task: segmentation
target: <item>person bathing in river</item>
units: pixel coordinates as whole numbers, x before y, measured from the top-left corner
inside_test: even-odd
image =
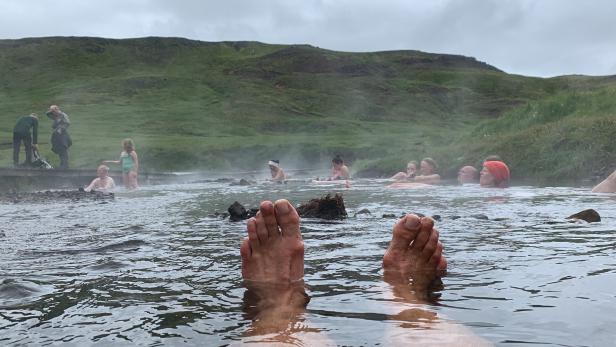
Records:
[[[427,157],[422,159],[420,163],[419,175],[416,176],[410,181],[418,183],[430,184],[431,185],[440,183],[440,175],[437,173],[438,167],[437,163],[431,158]]]
[[[113,179],[108,175],[109,171],[109,167],[105,165],[99,165],[97,169],[97,177],[83,190],[87,192],[96,191],[106,193],[110,193],[115,187],[115,183]]]
[[[314,346],[319,345],[336,345],[317,329],[311,327],[302,319],[310,299],[304,290],[304,246],[300,229],[300,217],[290,202],[283,199],[275,202],[263,201],[256,216],[247,221],[247,234],[240,246],[241,272],[246,288],[244,308],[254,322],[247,332],[243,343],[261,342],[267,345],[292,341],[299,345]],[[440,281],[439,277],[446,271],[447,261],[443,254],[443,246],[439,239],[439,233],[434,227],[434,221],[430,218],[408,214],[394,225],[391,240],[382,260],[383,278],[388,284],[384,289],[396,298],[391,303],[395,312],[389,319],[403,323],[393,325],[384,332],[383,345],[429,344],[434,345],[489,345],[486,341],[475,336],[463,327],[438,317],[436,313],[416,306],[427,303],[431,288]],[[409,308],[408,304],[413,304],[414,308]],[[413,327],[406,330],[405,326]]]
[[[69,157],[68,150],[72,143],[71,137],[68,132],[68,128],[70,125],[70,121],[68,115],[60,110],[60,108],[56,105],[51,105],[45,115],[53,121],[52,128],[53,130],[51,139],[52,149],[54,153],[58,154],[60,161],[59,169],[69,169]]]
[[[270,171],[271,177],[271,181],[279,183],[283,183],[285,181],[286,177],[286,176],[283,170],[280,166],[279,160],[270,160],[268,163]]]
[[[135,150],[135,146],[133,140],[129,138],[122,140],[123,151],[121,152],[119,160],[115,161],[107,160],[102,162],[103,164],[110,163],[116,164],[120,164],[122,169],[124,186],[128,189],[138,189],[138,173],[139,163],[138,156]]]
[[[480,180],[479,182],[481,187],[498,188],[506,188],[509,186],[510,176],[510,172],[508,166],[504,162],[492,160],[493,161],[486,161],[483,163],[483,167],[480,173]]]
[[[459,184],[464,185],[464,184],[477,183],[479,178],[479,172],[475,167],[471,166],[464,166],[458,171],[457,180]]]
[[[350,172],[349,168],[345,165],[343,159],[338,155],[332,159],[332,170],[330,176],[328,180],[348,180],[350,177]]]
[[[397,181],[403,181],[412,180],[416,175],[418,165],[416,161],[409,161],[407,164],[406,172],[399,172],[392,176],[390,179]]]
[[[14,167],[19,167],[19,155],[21,143],[23,142],[25,149],[25,160],[24,165],[29,167],[32,163],[33,151],[37,149],[38,133],[38,117],[36,113],[31,113],[30,115],[22,117],[18,120],[13,130],[13,163]]]

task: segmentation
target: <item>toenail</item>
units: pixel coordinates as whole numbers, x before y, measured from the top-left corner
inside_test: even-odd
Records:
[[[276,204],[276,208],[278,211],[279,212],[284,214],[289,212],[289,206],[288,202],[284,201]]]
[[[406,228],[413,229],[417,228],[420,224],[420,220],[417,218],[407,217],[405,222],[404,224]]]

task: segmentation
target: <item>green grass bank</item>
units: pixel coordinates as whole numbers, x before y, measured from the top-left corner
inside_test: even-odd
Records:
[[[614,139],[616,134],[616,77],[569,76],[545,79],[508,74],[470,57],[409,51],[361,53],[336,52],[305,45],[273,45],[254,42],[205,42],[176,38],[149,38],[118,40],[98,38],[52,37],[0,41],[0,166],[11,166],[11,132],[16,119],[33,111],[42,115],[50,104],[58,104],[72,118],[71,166],[93,169],[102,159],[115,159],[121,150],[120,141],[128,136],[135,140],[144,170],[205,170],[234,171],[264,169],[268,160],[277,157],[285,168],[325,168],[334,154],[341,154],[352,166],[352,171],[359,175],[386,176],[403,169],[408,160],[431,156],[439,162],[446,177],[453,175],[461,164],[479,165],[486,154],[498,153],[509,163],[515,176],[542,182],[557,179],[576,180],[601,176],[616,168]],[[57,165],[57,157],[48,149],[51,122],[43,116],[40,123],[41,153]]]

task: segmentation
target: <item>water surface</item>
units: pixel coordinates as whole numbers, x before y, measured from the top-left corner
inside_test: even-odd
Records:
[[[243,289],[240,274],[239,242],[245,235],[244,222],[232,223],[212,215],[236,201],[255,207],[261,199],[287,198],[296,204],[335,190],[343,193],[350,218],[341,222],[303,221],[302,230],[306,246],[306,281],[312,298],[305,317],[311,326],[322,329],[333,342],[345,346],[388,345],[383,333],[395,322],[386,319],[389,309],[384,295],[380,260],[389,241],[394,219],[382,215],[415,212],[443,217],[437,223],[449,262],[449,272],[439,299],[425,307],[467,326],[474,333],[494,343],[506,345],[537,344],[569,346],[612,345],[615,325],[616,243],[615,196],[590,193],[588,189],[518,187],[502,190],[449,186],[412,190],[385,189],[385,181],[356,181],[350,189],[295,182],[284,185],[231,186],[220,182],[146,187],[137,192],[117,194],[115,201],[60,202],[48,204],[13,204],[0,206],[0,345],[36,344],[109,345],[227,345],[239,341],[251,324],[242,310]],[[585,208],[594,208],[603,216],[600,223],[567,223],[564,218]],[[356,211],[366,208],[372,213],[354,216]]]

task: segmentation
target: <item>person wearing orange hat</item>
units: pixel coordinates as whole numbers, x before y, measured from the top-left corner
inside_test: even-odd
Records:
[[[480,173],[480,186],[485,187],[490,187],[505,188],[509,186],[510,174],[509,169],[505,163],[501,161],[485,161],[483,164],[483,168]]]

